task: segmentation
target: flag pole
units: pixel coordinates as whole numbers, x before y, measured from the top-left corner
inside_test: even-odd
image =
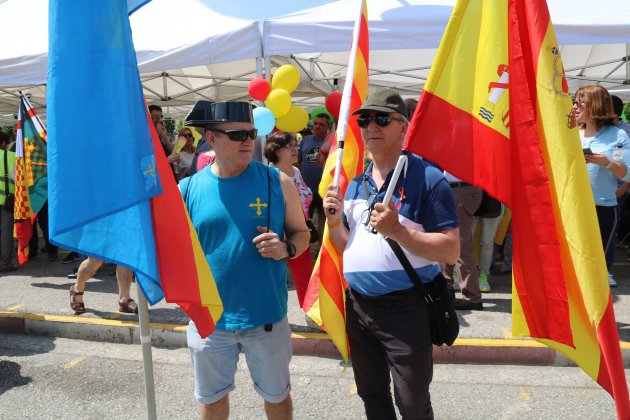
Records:
[[[155,391],[153,368],[151,342],[151,333],[149,321],[148,303],[139,285],[136,280],[138,299],[138,308],[140,331],[140,341],[142,350],[144,379],[145,385],[145,396],[148,420],[157,420],[156,408]]]
[[[400,175],[404,167],[406,173],[408,163],[408,159],[405,154],[401,154],[398,160],[395,168],[391,178],[383,200],[383,204],[387,207],[392,196]]]
[[[348,118],[349,118],[354,76],[356,64],[356,60],[361,22],[361,18],[363,14],[363,0],[362,5],[359,9],[359,14],[355,22],[353,33],[353,38],[351,47],[349,65],[346,74],[346,81],[344,86],[337,124],[336,136],[337,142],[337,156],[335,170],[333,180],[333,184],[336,190],[338,190],[340,173],[343,161],[344,143],[346,136],[348,125]],[[327,212],[332,215],[337,211],[331,208]]]

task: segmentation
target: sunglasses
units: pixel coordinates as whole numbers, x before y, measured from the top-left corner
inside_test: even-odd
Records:
[[[255,140],[257,137],[257,129],[247,130],[224,130],[216,128],[212,128],[211,131],[221,133],[226,135],[230,140],[243,142],[249,139]]]
[[[357,118],[357,122],[360,128],[367,128],[373,119],[377,125],[381,127],[385,127],[389,125],[393,119],[394,120],[402,122],[406,121],[401,117],[395,117],[388,114],[383,113],[379,113],[372,116],[368,114],[361,115]]]
[[[181,135],[185,137],[192,138],[193,136],[193,134],[191,133],[185,133]]]

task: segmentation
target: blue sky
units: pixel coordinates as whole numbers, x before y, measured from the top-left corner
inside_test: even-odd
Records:
[[[203,0],[203,2],[219,13],[226,15],[247,19],[262,20],[290,13],[299,10],[317,6],[328,2],[331,0],[266,0],[259,1],[255,0]]]

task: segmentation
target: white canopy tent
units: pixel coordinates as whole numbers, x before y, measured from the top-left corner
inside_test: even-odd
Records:
[[[584,84],[599,82],[627,100],[630,100],[630,90],[624,90],[630,82],[630,5],[614,0],[587,1],[583,0],[547,0],[571,91]],[[411,96],[418,96],[428,73],[454,5],[455,0],[380,0],[368,2],[370,41],[370,84],[392,86]],[[343,81],[348,57],[348,46],[357,12],[357,0],[339,0],[327,4],[265,21],[263,29],[263,51],[268,56],[288,57],[287,61],[298,65],[312,84],[324,91],[330,91],[336,80]]]
[[[292,95],[294,102],[307,107],[320,106],[328,93],[343,87],[353,26],[357,15],[359,0],[339,0],[261,22],[220,15],[198,0],[153,0],[132,15],[131,22],[140,71],[148,101],[166,106],[165,114],[177,117],[184,115],[195,101],[201,99],[248,99],[247,84],[262,68],[261,56],[265,55],[272,72],[278,65],[295,63],[301,71],[302,83]],[[406,96],[417,97],[421,90],[454,5],[455,0],[368,0],[370,37],[370,84],[395,86]],[[548,0],[571,91],[583,84],[600,82],[626,100],[630,100],[630,92],[624,89],[630,82],[630,7],[615,0],[599,0],[596,7],[588,0]],[[39,112],[44,115],[47,56],[48,0],[7,0],[0,4],[0,39],[20,39],[0,49],[0,115],[11,118],[16,109],[18,90],[27,91]],[[244,11],[249,0],[230,0],[242,5]],[[23,29],[23,16],[28,16],[28,29]],[[28,30],[29,36],[15,36]]]

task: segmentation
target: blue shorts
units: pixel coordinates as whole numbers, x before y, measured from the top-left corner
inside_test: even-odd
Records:
[[[282,320],[274,324],[271,332],[264,331],[264,326],[242,330],[217,330],[205,339],[201,339],[194,323],[190,321],[187,332],[187,343],[191,353],[195,379],[195,399],[201,404],[210,404],[218,401],[235,388],[234,381],[240,352],[244,352],[250,375],[254,382],[255,390],[268,403],[279,403],[285,400],[290,390],[289,365],[292,356],[291,331],[286,315]]]

